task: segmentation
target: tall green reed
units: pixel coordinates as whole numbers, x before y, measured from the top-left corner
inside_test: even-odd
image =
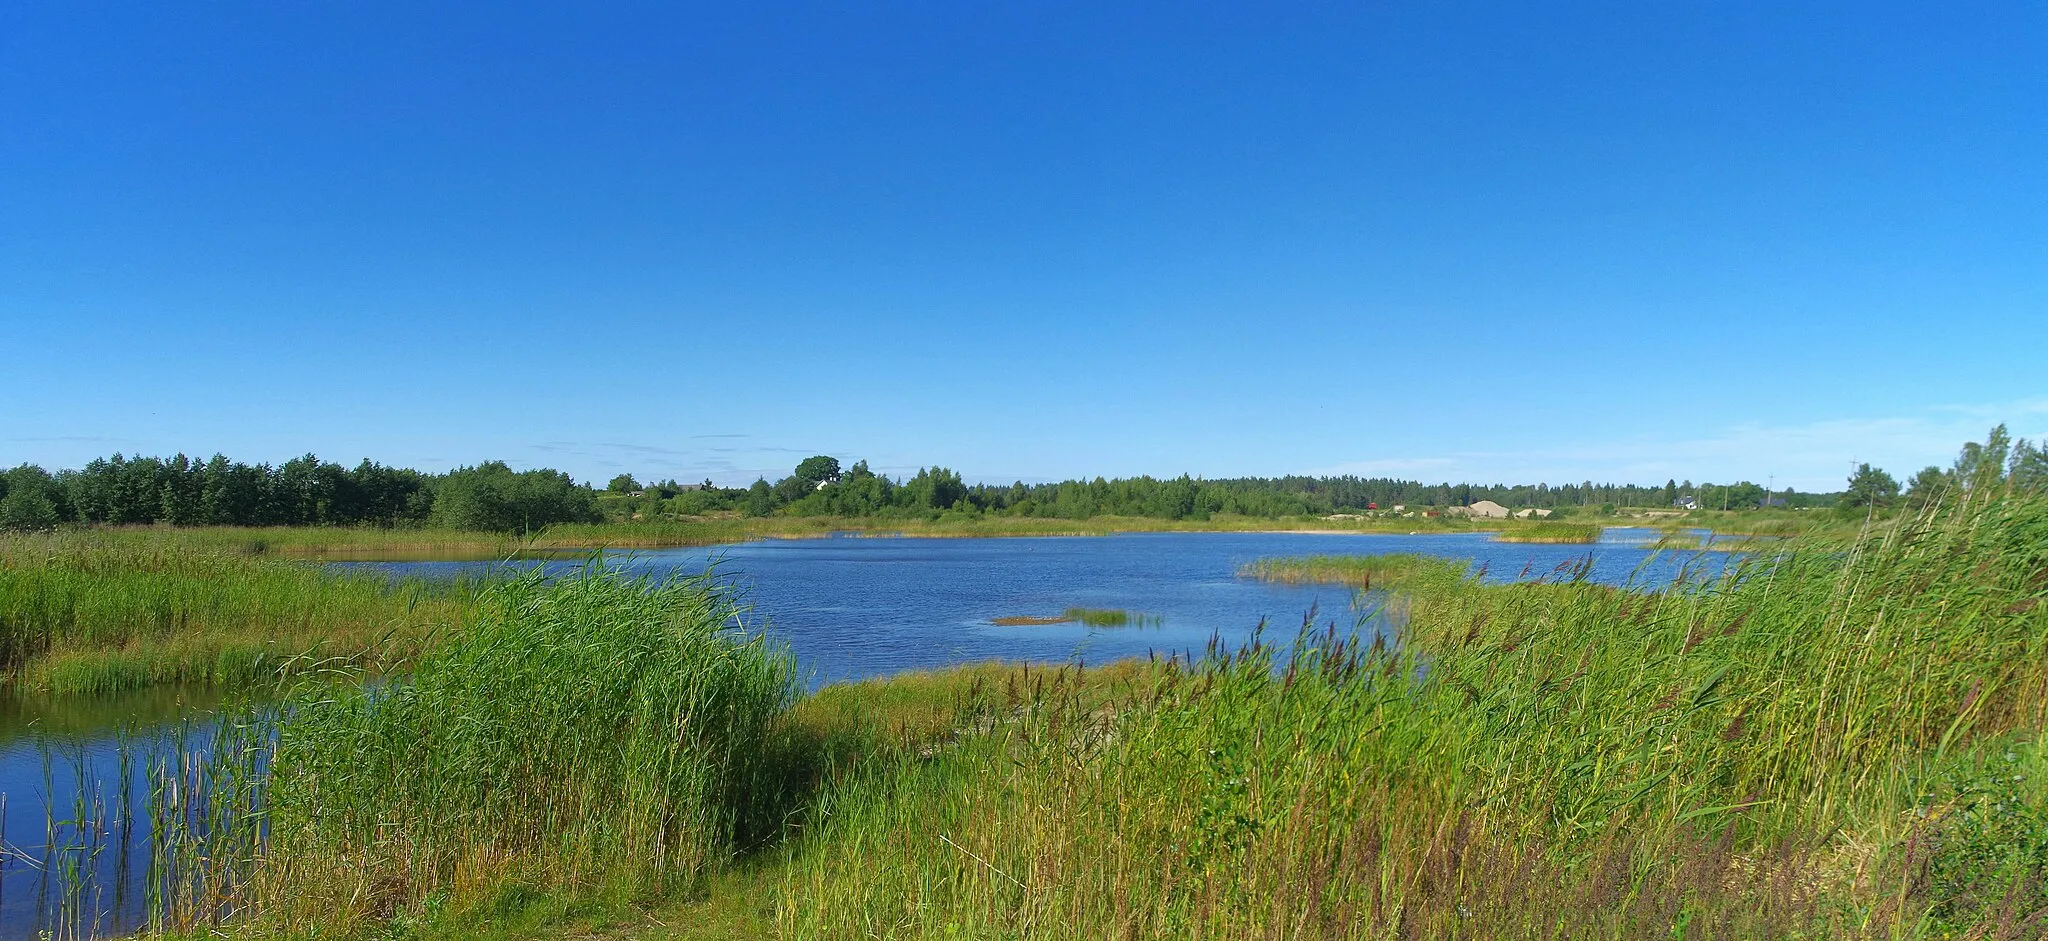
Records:
[[[772,745],[778,722],[800,689],[787,654],[735,631],[738,601],[706,575],[651,583],[592,566],[554,582],[533,574],[491,588],[472,624],[420,659],[409,677],[391,684],[290,701],[279,726],[266,797],[267,840],[250,881],[247,910],[259,924],[347,924],[408,909],[433,892],[474,895],[511,881],[565,891],[624,881],[655,895],[688,885],[737,851],[778,831],[786,809],[777,803],[783,773]]]
[[[375,573],[342,573],[310,564],[255,559],[193,549],[174,543],[146,544],[74,533],[66,536],[0,536],[0,672],[15,686],[55,693],[100,693],[168,683],[233,686],[273,680],[281,673],[331,668],[384,669],[423,649],[436,633],[453,627],[466,615],[475,584],[394,583]]]

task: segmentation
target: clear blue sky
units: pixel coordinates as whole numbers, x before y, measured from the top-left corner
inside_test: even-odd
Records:
[[[899,473],[938,462],[978,479],[1351,472],[1471,481],[1749,479],[1833,490],[1856,458],[1908,473],[2000,421],[2038,438],[2048,423],[2048,6],[1988,4],[1297,4],[648,4],[74,4],[0,4],[0,462],[71,466],[116,450],[280,460],[305,452],[439,469],[494,457],[601,481],[617,471],[739,484],[821,451]]]

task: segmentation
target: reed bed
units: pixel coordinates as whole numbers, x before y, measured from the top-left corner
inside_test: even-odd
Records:
[[[1599,525],[1562,522],[1540,522],[1510,526],[1495,534],[1494,540],[1499,542],[1549,544],[1593,544],[1599,540],[1602,529]]]
[[[1377,555],[1322,555],[1260,559],[1240,567],[1237,573],[1239,577],[1286,584],[1327,584],[1346,585],[1364,590],[1376,587],[1386,588],[1429,567],[1444,564],[1442,559],[1416,554],[1381,554]]]
[[[1124,702],[1086,705],[1052,690],[989,732],[902,771],[888,786],[827,793],[822,827],[793,865],[778,917],[784,937],[1645,937],[2041,937],[2048,917],[2048,758],[2037,739],[2048,716],[2048,500],[2016,496],[1946,505],[1835,551],[1793,549],[1654,592],[1621,590],[1571,580],[1490,587],[1451,565],[1424,565],[1404,583],[1404,643],[1393,650],[1331,633],[1304,637],[1291,651],[1249,650],[1160,675]]]
[[[1593,585],[1571,568],[1530,583],[1486,584],[1460,563],[1416,557],[1267,560],[1247,575],[1397,586],[1389,637],[1304,628],[1292,643],[1094,670],[971,668],[827,689],[800,699],[786,657],[733,632],[733,601],[708,581],[644,583],[595,570],[552,585],[532,578],[492,589],[475,626],[423,657],[411,682],[288,705],[266,775],[218,774],[229,803],[263,801],[260,828],[211,810],[206,832],[266,835],[188,853],[228,878],[175,869],[209,901],[190,910],[251,932],[329,937],[410,931],[459,907],[486,921],[538,899],[684,897],[755,850],[780,868],[773,927],[782,938],[1375,938],[2042,937],[2048,921],[2048,497],[1980,487],[1841,544],[1796,542],[1654,590]]]
[[[232,852],[172,854],[186,884],[202,887],[207,905],[170,906],[188,926],[226,920],[258,934],[289,929],[350,936],[384,920],[450,899],[487,905],[524,894],[619,891],[644,899],[686,890],[744,848],[779,836],[789,814],[781,721],[800,689],[788,656],[732,630],[738,609],[730,595],[700,577],[650,583],[592,566],[577,576],[546,583],[533,574],[491,587],[470,627],[421,657],[408,679],[388,685],[300,697],[282,706],[262,793],[224,795],[263,820],[267,839]]]
[[[305,670],[384,670],[422,651],[434,635],[458,625],[469,609],[475,586],[467,582],[438,585],[390,582],[379,575],[330,572],[309,564],[257,559],[194,549],[183,544],[106,540],[87,534],[0,537],[0,668],[10,686],[58,694],[99,693],[163,684],[239,686]]]

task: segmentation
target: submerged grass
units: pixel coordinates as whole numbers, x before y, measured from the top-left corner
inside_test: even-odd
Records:
[[[1164,616],[1117,609],[1098,609],[1079,607],[1069,607],[1060,615],[1039,616],[1035,615],[1014,615],[991,618],[989,623],[998,626],[1044,626],[1071,623],[1077,623],[1096,628],[1153,627],[1164,623]]]
[[[1119,609],[1097,609],[1076,607],[1069,608],[1064,612],[1067,619],[1090,627],[1109,628],[1158,626],[1164,622],[1164,617]]]
[[[470,608],[474,584],[393,584],[380,575],[326,571],[308,564],[246,558],[171,544],[142,544],[85,533],[59,536],[0,536],[0,669],[11,687],[54,693],[101,693],[165,684],[232,687],[273,680],[281,674],[311,670],[384,670],[424,650],[434,635],[459,623]]]

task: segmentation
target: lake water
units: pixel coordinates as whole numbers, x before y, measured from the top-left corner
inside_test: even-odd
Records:
[[[1286,642],[1313,611],[1316,626],[1362,627],[1347,588],[1266,584],[1236,577],[1241,565],[1271,556],[1408,552],[1469,560],[1496,580],[1543,577],[1587,559],[1595,582],[1652,586],[1668,584],[1687,563],[1715,570],[1726,557],[1719,553],[1653,553],[1644,548],[1654,531],[1612,529],[1595,545],[1499,544],[1483,534],[1401,536],[1310,533],[1184,533],[1105,536],[952,539],[839,537],[607,555],[604,562],[637,573],[701,572],[709,565],[743,589],[750,605],[749,626],[790,647],[811,686],[983,660],[1098,663],[1153,654],[1199,655],[1213,638],[1235,648],[1266,622],[1269,639]],[[0,939],[29,938],[60,923],[95,922],[103,933],[135,929],[144,911],[147,864],[147,766],[178,751],[175,728],[216,705],[217,698],[160,691],[101,701],[15,702],[0,708]],[[1096,629],[1076,624],[996,626],[990,620],[1010,616],[1055,616],[1075,607],[1126,610],[1159,618],[1146,626]],[[333,563],[426,578],[455,577],[489,567],[479,562]],[[94,874],[82,897],[66,898],[52,870],[69,865]],[[565,572],[580,561],[514,563]]]
[[[1485,566],[1490,578],[1540,577],[1591,555],[1594,581],[1663,585],[1697,553],[1652,554],[1642,547],[1654,531],[1616,529],[1599,545],[1500,544],[1484,534],[1400,536],[1309,533],[1173,533],[1106,536],[950,539],[846,536],[610,555],[606,563],[635,573],[699,572],[712,565],[746,590],[755,625],[791,648],[814,685],[989,659],[1095,663],[1155,653],[1200,653],[1213,636],[1234,647],[1267,621],[1269,638],[1288,640],[1312,610],[1318,623],[1352,627],[1351,591],[1339,586],[1284,586],[1237,578],[1241,565],[1274,556],[1408,552],[1466,559]],[[1123,610],[1161,617],[1158,627],[1092,629],[1078,624],[999,626],[989,622],[1007,616],[1055,616],[1072,607]],[[483,571],[490,562],[348,563],[404,576],[444,578]],[[523,562],[523,566],[566,572],[581,561]]]

